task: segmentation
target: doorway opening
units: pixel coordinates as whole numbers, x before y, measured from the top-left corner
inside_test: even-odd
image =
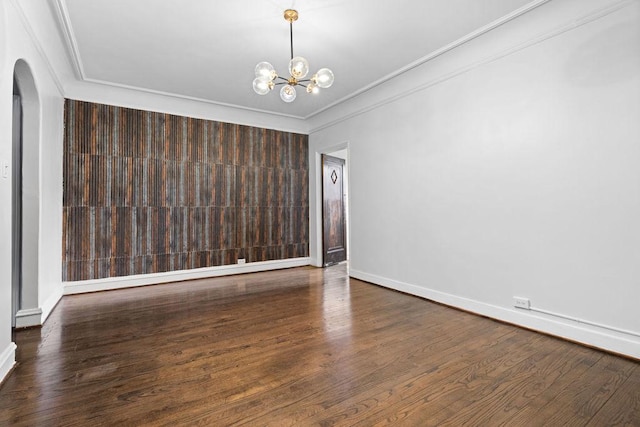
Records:
[[[39,305],[39,272],[38,251],[40,228],[40,103],[36,84],[32,71],[26,61],[19,59],[15,64],[13,77],[14,85],[12,132],[13,136],[11,169],[12,185],[12,326],[18,328],[42,325],[42,310]]]
[[[11,165],[12,175],[12,257],[12,305],[11,309],[12,321],[12,328],[16,328],[16,315],[21,307],[22,277],[22,154],[23,150],[22,143],[22,103],[19,88],[17,82],[14,77],[13,87],[12,130],[12,161]]]
[[[348,149],[343,149],[325,153],[321,155],[322,195],[322,265],[326,267],[349,260],[349,222],[348,217],[349,213],[348,204]]]

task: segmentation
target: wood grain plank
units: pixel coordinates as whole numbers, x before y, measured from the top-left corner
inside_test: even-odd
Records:
[[[16,331],[18,366],[0,388],[0,425],[274,425],[362,425],[638,425],[640,405],[638,394],[640,375],[639,363],[435,304],[428,301],[348,278],[344,264],[326,269],[311,267],[63,297],[42,328]],[[172,261],[190,263],[193,258]]]
[[[636,365],[634,370],[624,383],[615,390],[613,394],[596,414],[589,421],[588,426],[600,426],[604,425],[613,426],[635,426],[640,425],[640,365]]]

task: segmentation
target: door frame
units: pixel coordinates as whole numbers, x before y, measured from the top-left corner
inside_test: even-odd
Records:
[[[12,212],[11,261],[12,265],[11,290],[12,294],[11,305],[11,324],[12,328],[16,328],[16,316],[21,307],[22,279],[22,196],[22,162],[23,154],[22,109],[22,100],[17,88],[17,84],[14,79],[14,91],[12,103],[12,157],[11,162],[12,184],[12,195],[11,200]]]
[[[338,156],[339,153],[334,152],[330,154],[322,154],[322,173],[321,171],[322,180],[321,184],[323,201],[322,212],[322,222],[323,228],[322,232],[323,238],[322,262],[324,267],[336,264],[344,261],[348,261],[347,215],[347,201],[348,189],[346,188],[347,183],[345,182],[347,167],[345,157]],[[342,229],[343,234],[342,249],[340,252],[344,252],[344,258],[337,261],[333,259],[329,260],[330,256],[327,247],[328,242],[327,227],[328,222],[327,217],[330,213],[328,212],[325,198],[327,178],[324,174],[329,171],[324,167],[328,164],[332,164],[337,167],[339,164],[340,172],[340,190]],[[337,183],[334,179],[333,184]]]
[[[309,246],[310,264],[317,267],[323,267],[323,245],[322,180],[322,154],[332,155],[332,153],[346,149],[347,153],[345,161],[345,174],[347,198],[346,203],[349,211],[349,200],[351,192],[350,169],[350,145],[349,140],[338,144],[318,148],[310,154],[309,193],[309,207],[310,211],[309,232]],[[347,212],[346,218],[347,248],[347,261],[350,257],[351,248],[350,225],[350,212]]]
[[[15,325],[18,328],[42,325],[43,320],[39,292],[39,258],[40,224],[40,156],[41,104],[35,79],[30,66],[24,59],[18,59],[15,63],[13,72],[14,80],[21,98],[22,111],[22,238],[20,308],[16,314]]]

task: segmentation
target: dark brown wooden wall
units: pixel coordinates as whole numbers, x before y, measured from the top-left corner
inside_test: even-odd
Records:
[[[237,263],[239,257],[251,262],[308,256],[308,136],[304,135],[72,100],[65,100],[65,139],[63,213],[63,281],[72,281],[189,269]]]

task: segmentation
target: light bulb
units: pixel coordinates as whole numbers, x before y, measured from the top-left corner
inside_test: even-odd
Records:
[[[334,74],[330,69],[326,68],[322,68],[310,79],[316,83],[319,88],[328,88],[333,84],[334,80]]]
[[[256,65],[255,72],[256,77],[263,77],[269,80],[274,80],[277,76],[273,66],[268,62],[261,62]]]
[[[296,97],[296,92],[295,88],[291,85],[286,85],[281,88],[280,92],[280,96],[283,101],[289,103],[294,101]]]
[[[313,83],[309,83],[306,89],[307,93],[316,94],[319,92],[319,89],[317,85]]]
[[[296,79],[302,79],[308,74],[309,70],[309,63],[305,58],[301,57],[296,57],[290,60],[289,69],[290,75]]]
[[[253,88],[256,93],[260,95],[265,95],[270,92],[273,87],[272,81],[265,77],[256,77],[253,81]]]

